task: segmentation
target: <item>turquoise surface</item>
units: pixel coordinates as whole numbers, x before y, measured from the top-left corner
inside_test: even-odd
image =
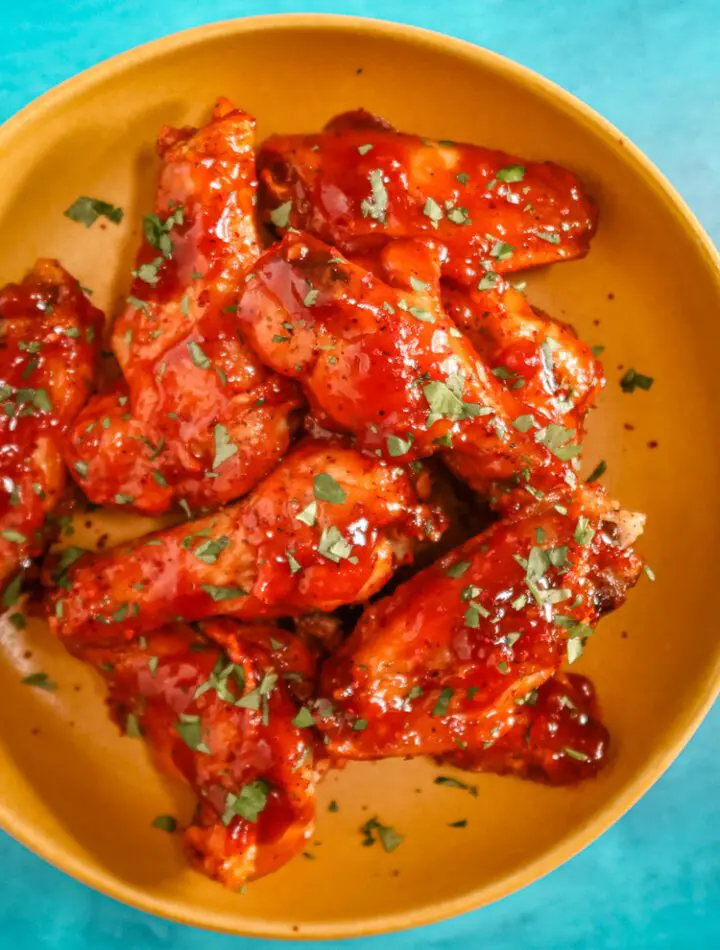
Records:
[[[338,12],[394,19],[449,33],[501,52],[551,78],[596,108],[629,135],[673,181],[717,243],[720,238],[720,54],[717,0],[456,0],[452,4],[429,0],[392,0],[369,2],[274,2],[230,0],[2,0],[0,7],[0,120],[4,120],[41,92],[101,59],[162,35],[210,21],[260,13],[295,12]],[[354,942],[351,950],[443,950],[569,948],[720,948],[720,709],[716,707],[674,766],[628,815],[573,861],[524,891],[481,911],[416,932]],[[0,832],[0,946],[21,950],[268,950],[282,943],[225,937],[170,924],[121,905],[62,875]],[[692,631],[678,631],[691,644]]]

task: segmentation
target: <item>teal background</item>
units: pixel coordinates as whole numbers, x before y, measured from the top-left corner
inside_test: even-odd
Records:
[[[223,0],[0,0],[0,121],[52,86],[108,56],[165,34],[215,20],[262,13],[331,12],[383,17],[449,33],[498,51],[551,78],[604,114],[641,147],[675,184],[717,243],[720,237],[720,9],[717,0],[527,0],[389,0],[303,3]],[[627,816],[573,861],[524,891],[481,911],[412,933],[355,941],[347,950],[476,950],[610,948],[720,948],[720,710],[717,705],[675,765]],[[125,907],[62,875],[0,832],[0,946],[21,950],[267,950],[284,944],[215,935],[171,924]],[[693,631],[677,631],[690,642]]]

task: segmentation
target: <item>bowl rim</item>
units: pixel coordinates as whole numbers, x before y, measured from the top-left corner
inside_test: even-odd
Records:
[[[104,869],[90,869],[82,858],[72,855],[0,801],[0,828],[50,864],[97,891],[130,906],[178,923],[235,935],[287,939],[331,939],[377,935],[439,922],[479,908],[513,893],[545,876],[584,849],[619,820],[660,777],[689,742],[720,692],[720,652],[718,648],[714,672],[686,715],[686,721],[666,748],[649,761],[641,773],[576,830],[529,863],[495,882],[450,899],[416,909],[327,923],[315,922],[295,932],[269,921],[249,920],[225,912],[184,907],[177,899],[155,896],[120,880]],[[720,254],[688,205],[667,178],[626,135],[586,103],[535,71],[485,47],[436,31],[384,19],[339,14],[281,13],[221,20],[179,31],[131,48],[104,60],[65,80],[40,95],[0,125],[0,151],[8,146],[30,120],[37,120],[89,88],[156,57],[221,36],[282,28],[353,31],[370,36],[381,34],[394,40],[415,42],[479,61],[563,109],[574,121],[593,130],[616,152],[620,152],[639,169],[691,240],[720,289]]]

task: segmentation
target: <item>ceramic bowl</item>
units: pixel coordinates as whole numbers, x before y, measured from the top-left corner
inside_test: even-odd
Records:
[[[432,783],[437,769],[427,760],[358,764],[331,774],[320,788],[314,861],[300,858],[279,873],[250,886],[244,896],[229,892],[187,868],[176,838],[150,827],[157,813],[191,814],[191,796],[154,773],[139,742],[120,737],[105,715],[101,683],[54,642],[39,619],[20,634],[6,623],[0,635],[0,821],[6,830],[50,862],[101,891],[153,913],[204,927],[257,936],[340,937],[380,932],[427,923],[482,905],[522,887],[571,857],[613,823],[657,779],[689,738],[719,690],[720,642],[710,610],[720,516],[718,260],[707,237],[670,185],[621,133],[564,91],[507,59],[457,40],[399,25],[340,17],[278,16],[210,25],[151,43],[96,66],[40,98],[0,129],[0,280],[18,279],[38,255],[57,257],[91,289],[98,305],[112,312],[125,294],[143,213],[151,207],[155,175],[154,140],[161,125],[200,122],[221,93],[258,117],[258,133],[316,130],[334,113],[360,105],[388,117],[398,127],[431,136],[482,143],[532,158],[549,158],[578,171],[600,206],[600,229],[586,260],[535,272],[528,281],[531,301],[573,324],[590,343],[604,345],[608,385],[591,422],[586,458],[607,460],[606,485],[626,506],[649,514],[641,549],[658,577],[655,585],[643,580],[622,609],[602,623],[579,667],[595,680],[613,740],[610,765],[597,781],[563,791],[491,776],[477,778],[478,796]],[[126,209],[123,224],[86,230],[61,214],[78,195],[98,196]],[[107,531],[113,541],[142,530],[136,520],[98,515],[77,522],[73,544]],[[360,825],[376,814],[403,833],[405,843],[391,854],[361,845]],[[629,366],[656,378],[652,391],[623,394],[618,380]],[[20,685],[21,676],[43,669],[60,685],[54,694]],[[448,827],[464,817],[466,829]]]

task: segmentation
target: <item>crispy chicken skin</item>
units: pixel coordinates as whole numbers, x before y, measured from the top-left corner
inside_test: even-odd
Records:
[[[516,396],[488,371],[467,339],[448,318],[431,292],[429,283],[409,274],[407,291],[388,286],[371,273],[341,257],[336,250],[307,235],[290,234],[263,255],[251,272],[237,313],[249,341],[265,364],[301,382],[315,419],[325,428],[354,434],[361,449],[407,462],[451,447],[470,456],[473,466],[473,487],[487,492],[494,481],[517,477],[522,470],[525,483],[544,491],[574,477],[562,460],[541,442],[542,432],[529,433],[513,423],[524,411]],[[431,258],[437,249],[427,249]]]
[[[511,727],[516,701],[548,680],[566,660],[576,659],[600,615],[620,605],[640,573],[642,562],[629,546],[641,526],[629,514],[616,511],[601,489],[584,488],[564,501],[560,511],[550,505],[529,515],[503,520],[419,573],[387,597],[368,607],[351,636],[324,668],[320,692],[334,705],[335,715],[325,723],[330,742],[328,751],[339,758],[362,759],[455,751],[459,747],[472,750],[501,737]]]
[[[254,218],[255,193],[254,119],[220,99],[208,124],[199,129],[164,129],[157,143],[162,165],[154,214],[144,217],[144,241],[139,253],[128,303],[115,324],[111,342],[125,380],[89,402],[74,426],[68,457],[70,468],[91,501],[107,506],[125,505],[148,514],[162,514],[183,499],[194,509],[215,506],[243,495],[271,470],[289,447],[292,412],[300,406],[299,392],[291,382],[267,370],[250,351],[239,334],[234,312],[237,293],[245,274],[259,253]]]
[[[441,762],[471,771],[509,775],[553,786],[573,785],[594,776],[606,765],[610,738],[608,731],[600,720],[598,702],[593,684],[585,676],[569,673],[558,673],[539,688],[519,698],[510,714],[511,726],[502,737],[481,749],[456,750],[442,757]]]
[[[442,515],[421,502],[428,478],[365,456],[339,442],[307,441],[294,450],[244,501],[214,514],[137,540],[97,555],[84,557],[70,567],[52,598],[49,621],[54,632],[68,643],[113,642],[138,636],[176,618],[191,621],[219,614],[250,620],[291,615],[312,610],[331,611],[342,605],[365,601],[382,587],[400,564],[411,560],[415,539],[437,538],[445,522]]]
[[[244,625],[227,619],[214,619],[199,625],[200,632],[182,623],[154,630],[142,643],[136,641],[107,648],[88,645],[75,653],[100,671],[108,686],[108,703],[113,717],[125,734],[143,737],[159,770],[189,783],[198,797],[197,813],[182,837],[190,859],[199,870],[233,890],[278,868],[300,852],[313,831],[315,808],[314,736],[311,729],[292,723],[311,689],[314,675],[314,658],[295,636],[272,626]]]
[[[498,151],[473,145],[431,140],[393,130],[364,111],[337,116],[321,134],[272,135],[259,147],[260,209],[264,222],[308,231],[350,254],[370,252],[393,238],[432,237],[448,248],[443,273],[465,284],[475,282],[486,261],[502,273],[585,256],[596,225],[596,209],[575,174],[553,163],[529,161]]]
[[[4,408],[0,416],[0,591],[4,588],[16,569],[43,552],[46,543],[53,535],[53,513],[65,497],[67,477],[60,452],[66,431],[94,386],[104,315],[91,304],[76,280],[54,260],[39,260],[20,284],[9,284],[0,291],[0,400]]]

